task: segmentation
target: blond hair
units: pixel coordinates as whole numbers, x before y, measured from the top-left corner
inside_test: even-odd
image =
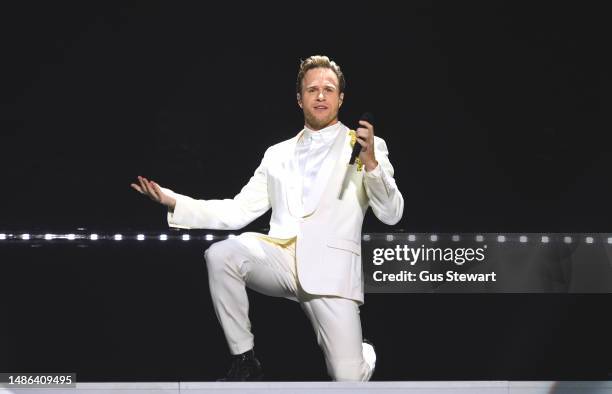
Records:
[[[304,76],[309,69],[320,68],[327,68],[332,70],[336,75],[338,79],[339,83],[339,87],[340,93],[344,92],[345,86],[345,80],[344,75],[341,70],[339,65],[332,61],[326,56],[320,55],[313,55],[304,60],[301,61],[297,77],[296,88],[296,92],[301,95],[302,87],[302,83]]]

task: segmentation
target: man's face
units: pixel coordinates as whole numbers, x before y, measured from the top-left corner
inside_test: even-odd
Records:
[[[319,67],[311,69],[306,72],[302,81],[302,93],[297,95],[298,105],[303,109],[306,126],[314,130],[319,130],[338,122],[338,112],[343,100],[343,94],[339,90],[339,82],[337,77],[333,70]]]

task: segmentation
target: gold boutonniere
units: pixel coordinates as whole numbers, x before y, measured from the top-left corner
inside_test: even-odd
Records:
[[[357,138],[356,133],[354,130],[350,130],[349,133],[349,134],[351,138],[350,144],[351,148],[353,148],[356,142]],[[355,162],[357,166],[357,171],[361,171],[363,167],[363,164],[360,158],[358,157],[357,157]]]

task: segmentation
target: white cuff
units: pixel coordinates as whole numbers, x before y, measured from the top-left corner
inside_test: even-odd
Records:
[[[365,174],[366,176],[374,178],[382,176],[381,175],[381,168],[380,163],[377,163],[377,165],[373,170],[369,171],[365,170]]]

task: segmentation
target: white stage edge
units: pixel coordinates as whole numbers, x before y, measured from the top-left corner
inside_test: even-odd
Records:
[[[121,394],[142,394],[146,393],[165,394],[209,394],[213,393],[230,394],[270,393],[275,394],[301,394],[312,393],[335,394],[365,393],[380,394],[397,394],[401,393],[416,394],[535,394],[612,394],[612,381],[437,381],[405,382],[378,382],[356,383],[326,382],[264,382],[250,383],[210,382],[161,382],[157,383],[143,382],[119,383],[77,383],[76,388],[0,388],[0,394],[100,394],[104,393]]]

